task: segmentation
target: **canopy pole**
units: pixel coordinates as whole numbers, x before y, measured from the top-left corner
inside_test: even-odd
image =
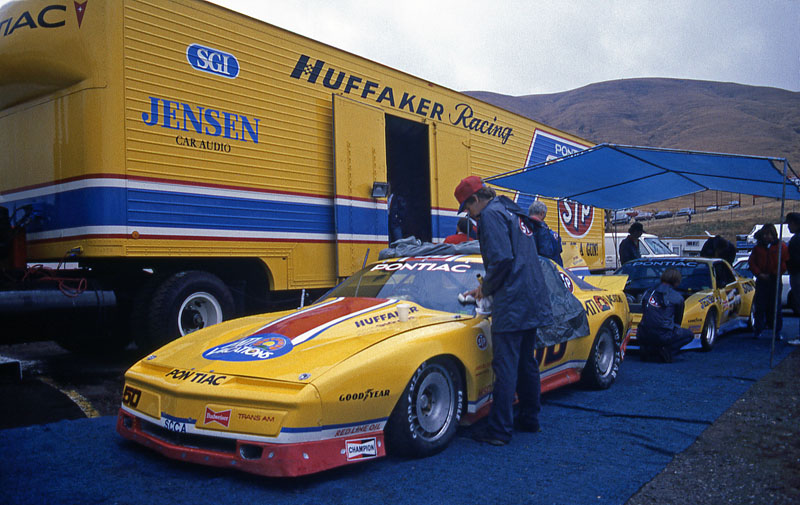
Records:
[[[782,309],[781,304],[780,291],[782,288],[782,272],[781,272],[783,240],[783,225],[784,221],[786,184],[788,165],[788,159],[784,158],[783,181],[782,186],[781,209],[781,214],[779,224],[779,232],[777,272],[777,279],[775,289],[775,300],[773,316],[773,328],[770,355],[770,368],[773,368],[773,363],[775,346],[775,342],[778,335],[777,328],[778,311]]]

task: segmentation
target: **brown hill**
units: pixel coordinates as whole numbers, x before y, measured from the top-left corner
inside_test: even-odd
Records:
[[[597,143],[603,142],[787,158],[794,168],[800,169],[800,93],[776,88],[759,87],[728,83],[676,79],[649,78],[607,81],[560,93],[517,97],[481,91],[465,92],[472,96]]]
[[[732,83],[660,78],[644,78],[607,81],[560,93],[538,95],[512,96],[480,91],[470,91],[466,94],[597,143],[637,145],[787,158],[793,169],[800,173],[800,93],[776,88],[749,86]],[[695,207],[699,213],[711,204],[722,204],[739,199],[743,206],[763,204],[767,199],[710,191],[654,204],[645,210],[675,210],[682,207]],[[759,220],[767,217],[759,211]]]

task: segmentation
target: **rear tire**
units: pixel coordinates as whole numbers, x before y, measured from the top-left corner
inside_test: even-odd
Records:
[[[145,331],[137,342],[144,352],[148,352],[178,338],[203,328],[209,327],[233,316],[235,306],[231,292],[221,279],[210,273],[199,271],[183,271],[166,278],[153,292],[146,318]]]
[[[713,310],[709,310],[704,323],[701,335],[701,343],[704,351],[711,351],[717,339],[718,335],[716,316],[716,312]]]
[[[607,389],[615,381],[622,358],[621,343],[622,339],[619,327],[613,321],[605,321],[596,334],[589,357],[581,373],[581,379],[584,384],[594,389]]]
[[[438,359],[423,362],[415,372],[390,416],[386,429],[388,450],[394,454],[419,457],[429,456],[443,450],[456,434],[462,413],[463,391],[462,378],[455,364],[450,359]]]

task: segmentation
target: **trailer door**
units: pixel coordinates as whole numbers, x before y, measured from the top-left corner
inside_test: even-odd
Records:
[[[374,182],[387,182],[385,117],[382,110],[339,95],[333,95],[334,163],[335,178],[334,185],[334,217],[337,248],[337,273],[339,277],[345,277],[360,269],[369,248],[371,259],[376,259],[380,247],[384,247],[388,239],[388,218],[386,210],[386,199],[373,199],[371,195]]]

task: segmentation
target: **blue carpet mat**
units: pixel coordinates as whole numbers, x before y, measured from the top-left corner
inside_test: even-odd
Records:
[[[115,431],[115,416],[62,422],[0,431],[0,504],[186,504],[317,504],[350,503],[416,504],[421,501],[439,503],[621,504],[662,470],[674,455],[684,450],[757,380],[769,371],[770,341],[752,338],[751,332],[734,332],[721,338],[712,353],[690,352],[679,355],[672,364],[644,363],[635,355],[628,355],[616,383],[607,391],[590,391],[574,386],[543,395],[542,432],[536,434],[518,433],[508,446],[498,448],[476,443],[469,438],[469,429],[461,429],[457,438],[444,452],[426,459],[385,458],[298,479],[272,479],[169,460],[120,438]],[[794,349],[778,342],[775,351],[775,365]],[[786,318],[786,334],[797,335],[797,318]]]

